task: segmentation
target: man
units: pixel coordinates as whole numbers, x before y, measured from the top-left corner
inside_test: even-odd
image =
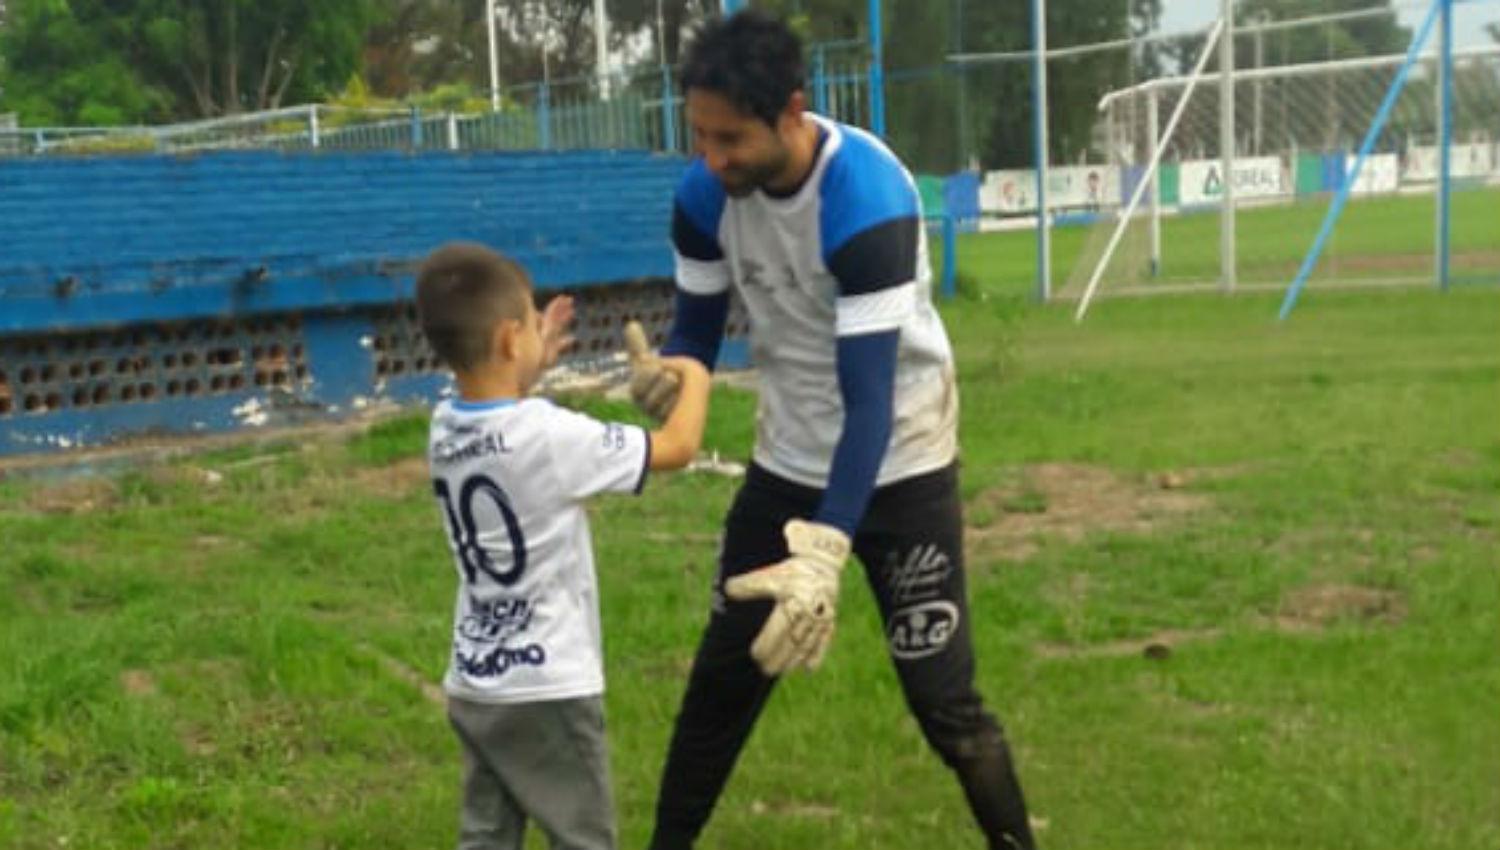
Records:
[[[651,847],[657,850],[691,847],[704,825],[779,674],[819,665],[832,637],[841,568],[852,548],[863,564],[885,624],[888,646],[907,700],[927,740],[956,775],[991,848],[1033,848],[1023,798],[1001,730],[974,689],[956,466],[957,402],[950,345],[930,298],[930,276],[917,187],[906,169],[877,138],[804,111],[802,45],[783,23],[750,10],[704,26],[687,52],[681,73],[688,119],[698,154],[677,191],[672,230],[677,259],[677,311],[664,351],[715,364],[734,286],[748,310],[753,361],[760,373],[761,393],[754,461],[728,515],[712,615],[701,640],[667,757]],[[638,402],[656,416],[671,408],[675,382],[649,358],[635,360],[631,386]]]

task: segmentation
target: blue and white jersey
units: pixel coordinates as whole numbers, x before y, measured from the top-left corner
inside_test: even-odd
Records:
[[[826,487],[845,419],[836,361],[838,339],[899,330],[890,437],[874,483],[882,485],[941,468],[955,460],[957,401],[950,344],[931,299],[931,278],[918,189],[908,170],[882,142],[865,131],[807,113],[823,130],[814,165],[803,185],[786,198],[755,191],[744,198],[730,198],[701,159],[695,160],[678,188],[673,225],[677,286],[689,296],[714,296],[734,289],[748,310],[752,359],[761,376],[755,461],[773,473],[810,487]]]
[[[595,567],[584,499],[604,491],[639,492],[649,465],[649,435],[637,426],[603,423],[537,398],[474,404],[448,399],[436,406],[430,426],[429,461],[435,491],[459,576],[451,655],[443,686],[449,695],[476,702],[511,703],[593,696],[604,692],[603,661]]]

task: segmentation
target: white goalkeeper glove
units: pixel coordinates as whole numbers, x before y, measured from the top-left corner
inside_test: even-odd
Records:
[[[665,421],[675,407],[680,393],[681,380],[678,374],[663,367],[660,359],[650,346],[642,326],[636,321],[631,321],[625,327],[624,334],[631,369],[630,392],[633,402],[643,411],[658,421]]]
[[[813,671],[820,665],[831,642],[835,627],[840,574],[850,550],[850,538],[836,527],[794,519],[784,526],[789,553],[787,560],[729,579],[725,585],[726,595],[735,600],[772,599],[775,603],[772,613],[751,646],[751,655],[765,675],[777,676],[800,667]]]

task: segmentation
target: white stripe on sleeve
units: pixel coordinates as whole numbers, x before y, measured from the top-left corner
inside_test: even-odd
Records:
[[[727,291],[730,283],[730,274],[727,262],[722,260],[712,261],[695,260],[674,252],[676,265],[676,280],[681,289],[690,294],[702,296],[716,295]]]
[[[915,311],[917,287],[915,281],[865,294],[839,297],[836,302],[837,336],[852,336],[893,330],[902,326]]]

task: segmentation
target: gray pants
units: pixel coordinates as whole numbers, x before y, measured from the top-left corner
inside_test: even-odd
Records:
[[[615,830],[602,697],[502,705],[474,703],[449,697],[448,717],[463,747],[464,775],[459,850],[522,850],[527,817],[535,819],[548,836],[553,850],[614,850]]]

